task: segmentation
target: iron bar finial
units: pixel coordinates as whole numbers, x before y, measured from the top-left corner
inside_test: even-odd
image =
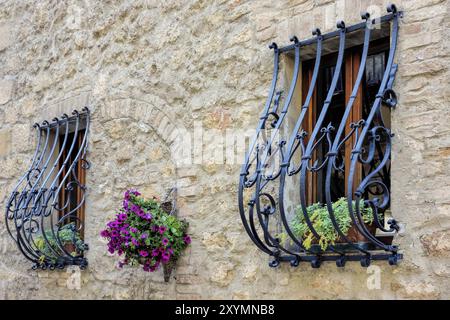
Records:
[[[398,11],[396,5],[392,3],[389,3],[387,6],[386,10],[388,10],[386,11],[393,14],[397,14]]]
[[[338,29],[344,29],[346,28],[345,23],[343,20],[339,20],[336,25]]]
[[[367,21],[370,17],[370,13],[368,12],[363,12],[362,11],[361,16],[362,19]]]
[[[294,36],[291,36],[289,40],[292,42],[294,42],[295,45],[298,45],[299,44],[299,40],[298,40],[297,36],[293,35]]]

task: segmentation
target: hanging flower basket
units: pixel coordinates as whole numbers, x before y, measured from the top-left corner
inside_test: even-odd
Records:
[[[190,244],[191,240],[187,233],[188,223],[178,218],[171,214],[174,208],[172,203],[168,202],[160,202],[155,198],[147,200],[143,198],[139,192],[135,190],[129,190],[125,192],[122,208],[119,209],[114,220],[107,223],[107,228],[101,232],[101,236],[108,239],[108,252],[117,254],[123,258],[118,264],[120,268],[126,265],[136,266],[141,265],[144,271],[153,272],[159,269],[163,265],[165,282],[167,282],[178,258],[186,247]]]

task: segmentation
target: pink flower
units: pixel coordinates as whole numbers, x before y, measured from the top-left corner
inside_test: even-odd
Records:
[[[186,244],[190,244],[191,243],[191,239],[190,236],[186,235],[185,235],[183,239],[185,243]]]
[[[164,226],[160,226],[159,228],[159,232],[161,235],[165,233],[164,232],[168,229]]]
[[[110,235],[108,230],[103,230],[100,232],[100,236],[105,237],[109,237]]]
[[[123,213],[118,215],[118,220],[121,221],[125,221],[127,219],[127,215]]]
[[[162,255],[161,261],[164,263],[167,263],[170,259],[170,253],[167,251],[165,251]]]
[[[139,255],[143,257],[147,257],[148,256],[148,252],[144,250],[140,250],[139,253]]]
[[[146,214],[142,217],[147,220],[151,220],[152,219],[152,215],[149,213]]]

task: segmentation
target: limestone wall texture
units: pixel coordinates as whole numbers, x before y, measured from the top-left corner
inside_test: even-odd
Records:
[[[323,32],[335,29],[335,20],[344,19],[348,25],[360,21],[359,12],[371,5],[384,14],[387,1],[269,0],[234,0],[100,1],[0,0],[0,261],[0,299],[85,299],[162,299],[235,298],[272,299],[389,298],[450,299],[450,184],[448,175],[450,171],[449,0],[404,0],[395,2],[405,13],[401,23],[397,56],[399,67],[394,89],[399,93],[399,104],[392,115],[392,126],[395,133],[392,175],[392,213],[406,228],[395,240],[403,249],[404,259],[397,268],[380,261],[370,272],[380,272],[381,288],[375,289],[367,285],[372,274],[355,262],[340,270],[331,262],[316,270],[305,264],[295,269],[286,264],[277,269],[268,268],[267,257],[253,245],[241,225],[237,205],[237,185],[240,163],[218,163],[210,159],[217,145],[210,145],[210,135],[195,138],[205,152],[204,159],[194,159],[192,165],[177,165],[171,160],[175,142],[174,129],[181,127],[193,133],[196,123],[201,123],[205,132],[254,129],[271,77],[273,55],[266,45],[273,41],[286,45],[290,34],[309,39],[311,27],[320,27]],[[93,117],[89,153],[92,166],[87,176],[86,239],[90,246],[88,270],[30,271],[30,264],[19,252],[5,230],[4,215],[5,200],[17,179],[25,169],[34,147],[33,123],[58,116],[87,104],[91,107]],[[107,255],[105,244],[97,235],[120,203],[123,190],[136,186],[145,196],[160,195],[173,184],[179,187],[179,214],[188,220],[193,241],[169,283],[163,283],[162,272],[150,274],[137,269],[118,270],[115,266],[116,258]]]

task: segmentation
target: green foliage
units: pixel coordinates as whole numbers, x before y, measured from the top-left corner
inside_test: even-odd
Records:
[[[34,242],[41,255],[40,259],[42,263],[46,257],[54,257],[57,255],[63,254],[63,252],[60,248],[56,235],[56,230],[55,232],[55,236],[51,230],[47,230],[45,233],[45,238],[42,234],[35,238]],[[79,232],[76,231],[76,226],[73,222],[63,226],[59,231],[58,236],[62,246],[74,244],[76,250],[69,253],[74,257],[87,248],[80,236]],[[57,253],[55,256],[55,252]]]
[[[307,214],[314,228],[320,237],[318,243],[323,251],[330,245],[334,245],[339,238],[339,234],[335,229],[326,206],[320,203],[315,203],[307,207]],[[306,249],[310,249],[313,243],[316,239],[309,228],[302,211],[301,206],[297,207],[295,216],[291,224],[291,228],[295,236],[300,239],[303,239],[303,244]],[[348,210],[347,199],[343,197],[332,204],[333,211],[336,221],[340,228],[343,234],[347,236],[349,230],[352,226],[352,221]],[[360,209],[364,222],[370,225],[373,221],[373,215],[371,207],[364,207],[364,201],[360,199]],[[287,235],[284,233],[280,240],[287,239]],[[355,210],[355,201],[353,201],[353,210]]]

